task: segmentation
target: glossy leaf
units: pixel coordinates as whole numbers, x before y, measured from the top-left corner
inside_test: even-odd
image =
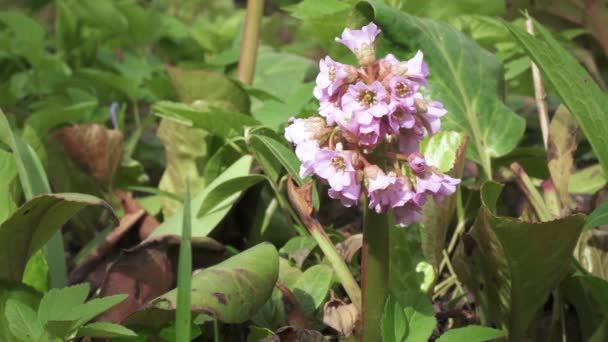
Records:
[[[585,221],[584,230],[588,230],[599,226],[608,224],[608,203],[603,203],[603,204],[595,208],[591,214],[587,217]]]
[[[209,213],[209,214],[199,218],[196,211],[192,213],[192,237],[202,237],[206,236],[215,228],[228,212],[236,201],[240,196],[240,191],[225,199],[222,203],[218,203],[217,207],[223,208]],[[249,174],[252,163],[252,157],[247,155],[242,157],[227,169],[211,183],[207,185],[203,191],[192,198],[192,208],[199,208],[213,189],[230,179],[245,176]],[[150,238],[163,235],[181,235],[181,224],[184,214],[182,209],[177,210],[175,214],[167,219],[155,230],[151,233]]]
[[[551,292],[571,271],[569,263],[584,222],[584,215],[578,214],[547,222],[533,223],[507,217],[497,216],[496,211],[496,204],[502,189],[502,185],[486,181],[481,190],[482,205],[477,218],[471,231],[463,236],[454,260],[454,266],[459,278],[474,295],[482,310],[487,323],[508,328],[510,338],[517,340],[522,339],[529,325],[545,302]]]
[[[401,59],[411,58],[413,54],[405,54],[404,49],[411,51],[419,48],[423,51],[431,73],[429,84],[432,98],[442,102],[448,111],[447,115],[441,119],[444,128],[467,134],[469,138],[468,157],[481,164],[487,177],[491,179],[491,158],[502,156],[513,150],[523,134],[525,125],[524,119],[517,115],[501,102],[502,80],[502,66],[498,58],[482,48],[463,34],[448,25],[428,19],[419,18],[393,9],[378,2],[366,1],[359,4],[358,9],[369,19],[379,25],[383,32],[383,36],[391,43],[391,52]]]
[[[257,184],[268,179],[262,175],[249,175],[247,176],[238,177],[227,180],[215,187],[208,193],[199,210],[197,216],[201,217],[214,211],[223,209],[221,205],[226,199],[231,197],[235,194],[240,193]]]
[[[243,134],[246,127],[251,127],[261,125],[258,121],[250,116],[235,112],[228,112],[224,110],[211,108],[200,110],[185,104],[166,101],[162,101],[157,103],[153,106],[153,110],[158,116],[179,122],[192,127],[201,128],[212,134],[225,139],[231,137]]]
[[[269,152],[271,152],[275,159],[279,161],[279,162],[296,181],[300,186],[303,182],[299,175],[299,167],[300,163],[296,156],[294,152],[281,143],[271,138],[265,136],[259,135],[255,135],[250,138],[250,143],[255,144],[259,142],[265,146]]]
[[[451,170],[457,160],[457,152],[464,140],[464,136],[459,133],[451,131],[441,131],[427,139],[423,140],[420,147],[420,151],[424,156],[428,164],[436,167],[442,172],[447,172]]]
[[[544,78],[555,90],[564,104],[575,118],[593,149],[605,173],[608,172],[608,149],[604,148],[608,145],[608,123],[603,114],[608,106],[608,96],[604,93],[587,72],[568,51],[560,45],[546,28],[534,20],[535,36],[530,35],[522,29],[512,24],[506,24],[515,39],[524,49],[539,67],[543,74]]]
[[[506,336],[506,332],[499,330],[483,326],[473,325],[463,327],[461,328],[451,329],[447,331],[436,340],[438,342],[459,342],[463,341],[472,342],[481,342],[493,340],[502,337]]]
[[[47,194],[36,197],[24,204],[9,218],[0,226],[0,277],[20,282],[28,259],[49,240],[53,234],[60,230],[62,226],[66,222],[80,210],[87,206],[97,206],[111,210],[107,203],[102,200],[92,196],[83,194],[63,193],[65,194]]]
[[[192,312],[208,314],[225,323],[241,323],[246,321],[257,312],[270,296],[278,276],[279,267],[277,250],[270,244],[262,243],[238,254],[223,262],[193,275],[192,280],[191,305]],[[152,305],[158,308],[166,310],[175,310],[177,290],[173,290],[152,301]]]
[[[328,294],[329,289],[332,283],[333,273],[332,269],[330,267],[323,265],[315,265],[306,270],[297,280],[291,289],[305,315],[309,316],[313,314],[315,310],[319,308],[323,303]]]

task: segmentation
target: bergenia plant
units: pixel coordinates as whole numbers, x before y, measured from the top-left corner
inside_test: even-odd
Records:
[[[329,187],[328,193],[331,198],[340,200],[343,205],[348,207],[358,204],[362,194],[366,195],[368,207],[379,214],[392,213],[394,223],[404,227],[421,220],[421,210],[429,195],[438,201],[454,192],[460,180],[443,174],[436,168],[428,164],[420,151],[421,140],[438,132],[441,119],[447,112],[441,103],[424,97],[419,90],[427,85],[428,67],[424,62],[422,51],[418,51],[413,58],[401,62],[391,53],[380,59],[376,59],[375,40],[381,31],[373,22],[359,30],[345,29],[341,38],[335,39],[350,49],[358,59],[359,67],[336,62],[329,55],[319,62],[320,72],[317,77],[313,95],[319,100],[319,117],[292,119],[285,131],[285,138],[295,145],[295,152],[301,162],[300,177],[314,175]]]
[[[291,120],[285,131],[285,138],[295,145],[295,152],[301,162],[300,177],[313,175],[329,187],[328,195],[348,207],[357,205],[362,199],[367,207],[364,213],[362,259],[362,341],[377,340],[385,301],[388,295],[389,249],[390,229],[395,224],[405,227],[422,219],[422,208],[430,195],[437,201],[454,193],[460,180],[443,174],[435,167],[428,164],[420,151],[420,143],[424,138],[436,134],[440,127],[441,117],[448,114],[441,103],[424,97],[420,90],[427,85],[428,68],[423,59],[423,54],[420,50],[409,60],[401,61],[391,54],[380,59],[376,59],[375,42],[380,30],[373,22],[359,30],[346,29],[336,41],[343,44],[356,55],[359,66],[341,64],[328,56],[320,61],[314,94],[319,102],[319,116]]]

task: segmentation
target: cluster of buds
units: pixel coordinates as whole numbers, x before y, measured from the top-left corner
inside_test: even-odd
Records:
[[[320,102],[319,117],[291,119],[284,136],[296,146],[295,152],[301,162],[300,177],[305,177],[314,174],[329,186],[329,197],[338,199],[347,207],[358,203],[362,190],[367,193],[369,208],[379,213],[385,213],[392,209],[395,223],[404,226],[421,220],[420,212],[429,194],[438,201],[454,192],[460,180],[442,174],[434,167],[427,164],[424,157],[419,153],[420,142],[426,135],[431,136],[439,130],[441,117],[447,113],[440,102],[427,101],[420,92],[420,88],[427,85],[428,68],[424,61],[421,50],[409,61],[400,61],[391,53],[381,59],[376,59],[374,43],[380,31],[375,24],[371,23],[359,30],[345,29],[341,38],[335,39],[350,49],[358,59],[359,67],[338,63],[328,56],[320,61],[320,72],[316,79],[314,95]],[[381,163],[382,167],[372,163]]]

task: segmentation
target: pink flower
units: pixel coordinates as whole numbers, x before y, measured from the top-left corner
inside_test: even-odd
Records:
[[[318,142],[314,140],[310,140],[301,143],[297,145],[295,151],[296,155],[301,162],[300,170],[299,174],[302,179],[314,173],[314,165],[316,158],[316,153],[320,150]]]
[[[432,102],[425,102],[421,94],[416,94],[414,102],[417,113],[422,125],[425,127],[429,136],[436,134],[439,131],[441,123],[441,117],[447,114],[447,110],[445,110],[442,103],[434,101]]]
[[[428,66],[423,60],[423,51],[418,50],[415,56],[406,62],[406,66],[407,70],[405,74],[408,78],[415,80],[425,85],[427,84],[426,78],[429,74]]]
[[[326,118],[327,124],[329,126],[333,126],[336,122],[337,118],[341,115],[342,111],[337,103],[328,101],[320,101],[319,115]]]
[[[433,196],[435,201],[439,202],[443,200],[443,198],[452,194],[456,191],[456,187],[460,182],[461,180],[450,177],[450,176],[437,173],[434,171],[429,171],[422,177],[418,176],[416,182],[417,192],[422,193],[424,192]]]
[[[389,79],[388,83],[391,90],[391,94],[393,101],[398,102],[396,103],[402,102],[406,105],[412,105],[413,101],[409,98],[413,95],[418,91],[419,87],[417,83],[406,78],[402,76],[394,76]]]
[[[362,124],[370,124],[374,117],[379,118],[389,114],[389,108],[386,101],[388,93],[382,84],[376,81],[372,85],[368,85],[360,81],[353,85],[349,86],[347,91],[342,98],[342,106],[344,111],[361,114],[358,117],[358,121]]]
[[[350,207],[357,204],[360,196],[361,188],[361,184],[356,184],[344,187],[340,192],[332,188],[328,189],[328,195],[333,199],[339,199],[344,207]]]
[[[407,155],[419,151],[419,145],[424,136],[424,131],[420,126],[416,125],[409,129],[402,129],[398,137],[399,149],[400,152]]]
[[[375,61],[375,50],[374,43],[377,36],[381,31],[373,22],[363,27],[359,30],[345,29],[342,34],[341,38],[336,38],[336,41],[341,43],[350,49],[355,55],[361,65],[372,65]]]
[[[357,184],[357,171],[353,164],[353,154],[349,152],[324,149],[320,149],[316,154],[316,157],[313,168],[316,175],[327,181],[331,188],[336,191],[341,191],[345,188]]]
[[[367,188],[369,200],[369,208],[374,210],[378,213],[386,213],[389,209],[402,206],[413,198],[413,194],[406,185],[406,181],[402,178],[398,177],[393,174],[386,175],[379,167],[374,165],[370,166],[367,166],[364,170],[367,182]]]
[[[421,211],[422,209],[421,207],[412,202],[409,202],[404,205],[393,209],[393,219],[394,223],[402,227],[406,227],[416,222],[420,222],[422,219]]]
[[[319,62],[320,73],[318,75],[316,79],[316,86],[313,92],[314,96],[319,100],[326,100],[337,92],[338,89],[350,79],[354,79],[356,77],[357,73],[356,69],[352,66],[339,63],[334,61],[331,57],[327,56]]]
[[[411,154],[408,157],[408,163],[411,169],[414,173],[415,174],[424,174],[427,168],[425,158],[419,153],[416,152]]]
[[[285,130],[285,137],[288,141],[297,145],[302,143],[306,141],[318,139],[322,134],[326,126],[326,123],[324,119],[317,117],[311,117],[304,119],[299,119],[291,118],[290,120],[291,124]]]

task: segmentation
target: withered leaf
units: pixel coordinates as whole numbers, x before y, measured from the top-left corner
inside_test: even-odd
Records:
[[[355,328],[358,319],[359,313],[353,303],[347,304],[340,299],[335,297],[333,291],[331,294],[331,299],[325,303],[323,313],[323,323],[324,323],[340,333],[342,336],[347,337],[351,336]]]

